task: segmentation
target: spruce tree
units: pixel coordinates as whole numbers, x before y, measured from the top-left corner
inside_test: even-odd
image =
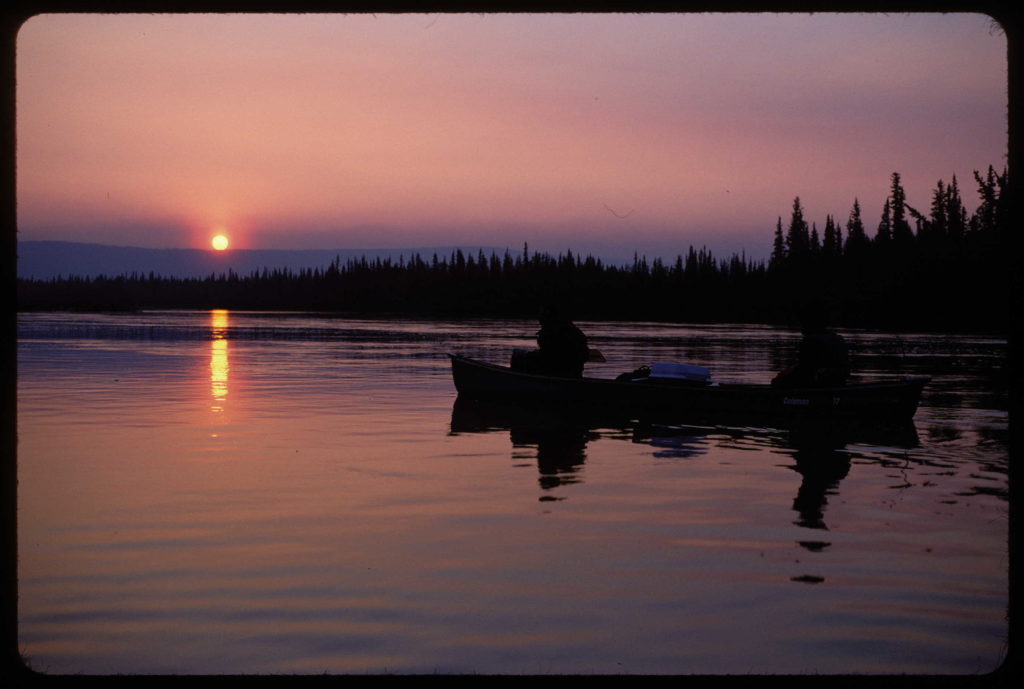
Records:
[[[940,178],[933,193],[931,209],[925,237],[918,237],[936,245],[941,245],[948,235],[949,220],[948,216],[949,206],[949,195],[946,187]]]
[[[803,212],[799,197],[794,198],[792,214],[786,237],[786,246],[787,256],[792,259],[803,260],[810,250],[810,239],[808,225],[804,219]]]
[[[969,223],[966,210],[963,205],[955,174],[946,189],[945,209],[946,233],[948,240],[948,249],[955,252],[960,251]]]
[[[787,256],[786,247],[782,226],[781,216],[779,216],[777,222],[774,238],[773,247],[769,263],[770,269],[777,269],[784,264]]]
[[[891,219],[891,230],[894,246],[905,252],[913,245],[914,235],[907,218],[905,192],[902,187],[899,173],[893,172],[891,180],[890,205]]]
[[[999,232],[998,219],[1001,212],[1000,203],[1006,178],[1005,171],[1002,176],[996,174],[991,164],[984,179],[976,170],[973,175],[978,184],[978,191],[982,200],[971,220],[971,232],[989,239],[995,238]]]
[[[838,234],[838,227],[831,215],[827,215],[823,236],[822,245],[822,255],[829,259],[835,259],[841,252],[841,238]]]
[[[858,254],[869,244],[869,240],[866,234],[861,216],[861,211],[858,198],[855,198],[847,223],[847,235],[845,245],[845,254]]]
[[[882,215],[874,239],[875,244],[882,246],[888,246],[892,239],[892,226],[890,208],[890,201],[888,198],[883,207]]]

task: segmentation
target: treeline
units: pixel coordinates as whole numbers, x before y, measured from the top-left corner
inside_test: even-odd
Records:
[[[732,318],[756,319],[759,310],[744,295],[757,294],[766,277],[766,265],[737,255],[728,260],[716,260],[708,249],[691,249],[670,264],[637,256],[630,266],[609,265],[592,256],[579,257],[570,252],[555,256],[523,248],[521,252],[469,254],[457,249],[449,255],[392,259],[337,259],[324,269],[265,269],[245,275],[229,272],[200,279],[136,274],[90,278],[75,277],[36,281],[19,281],[19,309],[38,310],[57,308],[116,310],[177,308],[206,308],[331,311],[366,314],[394,313],[433,316],[536,316],[542,304],[556,303],[580,319],[617,319],[714,320],[726,307]]]
[[[706,249],[690,248],[670,262],[635,255],[632,265],[608,265],[595,257],[534,252],[468,253],[457,250],[446,256],[336,260],[327,267],[299,270],[265,269],[245,275],[230,272],[199,279],[144,274],[17,281],[20,310],[76,309],[117,310],[181,308],[256,310],[298,310],[430,316],[534,317],[542,304],[557,303],[578,318],[715,322],[792,323],[801,305],[810,299],[827,304],[835,324],[862,327],[997,330],[1007,329],[1009,257],[1005,249],[1009,213],[1006,174],[989,169],[986,175],[974,173],[981,201],[972,215],[965,210],[957,180],[938,182],[928,211],[920,211],[907,203],[899,174],[895,174],[877,226],[869,233],[857,198],[844,224],[827,215],[822,230],[805,219],[800,199],[795,199],[788,224],[778,217],[770,260],[754,261],[741,254],[718,260]]]
[[[955,175],[949,183],[939,180],[932,193],[929,207],[923,211],[908,203],[899,173],[892,173],[889,195],[883,204],[878,222],[870,234],[858,198],[854,200],[845,224],[828,215],[820,234],[816,222],[808,226],[799,197],[795,199],[788,224],[784,228],[781,216],[777,221],[769,267],[774,299],[786,304],[817,296],[831,306],[834,320],[845,324],[904,329],[914,328],[994,330],[1005,331],[1009,326],[1011,263],[1008,232],[1011,214],[1007,172],[999,174],[990,166],[986,173],[973,172],[979,201],[974,213],[967,213]]]

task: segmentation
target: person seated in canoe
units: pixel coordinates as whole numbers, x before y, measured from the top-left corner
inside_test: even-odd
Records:
[[[577,326],[557,308],[548,306],[543,309],[540,316],[541,328],[536,335],[538,350],[515,350],[512,355],[511,368],[515,371],[564,377],[582,377],[584,365],[591,357],[591,351],[588,347],[587,338]]]
[[[802,341],[799,346],[797,363],[778,373],[772,381],[772,386],[789,388],[804,387],[836,387],[845,385],[850,373],[848,350],[845,340],[837,333],[827,328],[825,324],[824,311],[822,307],[811,306],[804,309],[801,318]]]

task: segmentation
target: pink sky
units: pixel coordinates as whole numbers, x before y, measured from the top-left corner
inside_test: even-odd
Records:
[[[972,171],[1007,164],[1006,36],[982,14],[937,14],[293,15],[68,15],[38,15],[23,25],[17,40],[17,187],[19,240],[54,239],[149,247],[204,247],[221,228],[238,248],[384,248],[464,244],[601,254],[676,255],[692,245],[766,256],[777,216],[786,220],[796,195],[820,230],[828,213],[844,221],[856,196],[872,233],[895,170],[902,174],[910,203],[926,211],[935,182],[957,176],[968,207],[976,203]]]

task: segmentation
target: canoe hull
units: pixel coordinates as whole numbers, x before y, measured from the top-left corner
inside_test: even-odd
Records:
[[[729,415],[767,417],[823,417],[872,418],[906,422],[915,414],[926,378],[913,378],[897,381],[859,384],[833,388],[780,389],[767,385],[739,385],[687,386],[590,378],[565,378],[528,374],[450,354],[454,383],[459,395],[474,399],[505,400],[539,404],[550,402],[608,406],[631,411],[673,411],[701,417]]]

